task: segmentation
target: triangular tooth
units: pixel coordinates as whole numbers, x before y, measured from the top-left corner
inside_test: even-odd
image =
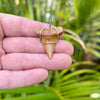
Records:
[[[51,37],[46,37],[42,36],[41,41],[45,44],[43,44],[45,48],[47,54],[50,60],[52,58],[55,46],[55,42],[57,41],[57,36]],[[52,43],[47,43],[49,42],[54,42]]]
[[[36,34],[39,35],[40,35],[40,40],[43,44],[46,52],[50,60],[52,58],[55,46],[55,45],[58,40],[57,40],[61,35],[62,37],[63,29],[62,27],[56,27],[55,31],[54,28],[48,29],[43,29],[39,28],[35,30]],[[58,34],[59,33],[59,37],[57,36]],[[57,29],[58,31],[58,32],[56,31]],[[51,42],[53,43],[50,43]]]
[[[45,49],[47,54],[50,60],[52,58],[54,50],[55,44],[56,43],[51,43],[53,44],[50,43],[48,44],[44,44]]]

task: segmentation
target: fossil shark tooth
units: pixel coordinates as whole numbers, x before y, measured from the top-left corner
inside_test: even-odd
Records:
[[[52,58],[55,46],[55,45],[58,40],[58,35],[60,37],[62,35],[63,31],[62,27],[57,27],[57,29],[56,27],[57,31],[54,29],[53,28],[49,29],[45,29],[41,32],[43,33],[41,34],[40,33],[42,29],[38,29],[34,32],[36,32],[36,34],[41,35],[40,37],[40,39],[43,44],[47,54],[50,60]],[[58,34],[57,32],[58,30]]]
[[[54,48],[55,47],[55,43],[57,41],[57,36],[53,36],[53,37],[44,37],[44,36],[42,36],[41,41],[44,43],[43,45],[44,45],[47,54],[50,60],[52,57],[53,56]],[[46,42],[52,42],[52,43],[46,43]],[[45,42],[45,43],[44,42]]]

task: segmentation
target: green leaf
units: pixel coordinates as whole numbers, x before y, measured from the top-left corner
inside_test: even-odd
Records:
[[[99,49],[100,51],[100,45],[98,44],[88,43],[87,45],[92,48]]]
[[[91,41],[100,43],[100,39],[97,37],[93,37],[89,39]]]
[[[90,48],[87,48],[87,50],[97,57],[100,58],[100,52]]]
[[[52,99],[56,100],[60,100],[60,98],[54,94],[50,93],[41,94],[43,93],[35,95],[33,95],[24,97],[20,97],[12,98],[14,97],[6,99],[1,99],[4,100],[54,100]]]
[[[32,0],[27,0],[28,8],[29,16],[30,14],[30,19],[34,20],[34,13],[32,4]]]

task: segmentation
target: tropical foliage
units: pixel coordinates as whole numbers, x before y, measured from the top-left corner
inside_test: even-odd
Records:
[[[52,15],[52,20],[53,20],[52,24],[56,26],[62,26],[64,29],[64,40],[71,42],[74,46],[75,50],[73,57],[73,63],[68,69],[61,71],[51,71],[50,70],[48,79],[42,83],[29,87],[17,89],[5,90],[0,90],[0,99],[3,100],[100,100],[100,48],[100,5],[100,0],[0,0],[0,12],[5,13],[13,14],[27,17],[33,20],[41,21],[42,22],[49,22],[50,15]]]

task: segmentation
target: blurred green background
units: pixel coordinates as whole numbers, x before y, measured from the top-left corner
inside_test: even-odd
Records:
[[[52,24],[56,26],[62,26],[64,29],[64,37],[63,39],[72,43],[74,47],[75,51],[73,57],[73,63],[68,69],[61,71],[51,71],[50,70],[48,79],[42,83],[32,86],[23,88],[6,90],[0,90],[0,100],[100,100],[100,0],[0,0],[0,11],[1,13],[5,13],[28,17],[30,19],[48,23],[49,21],[50,15],[52,15]]]

